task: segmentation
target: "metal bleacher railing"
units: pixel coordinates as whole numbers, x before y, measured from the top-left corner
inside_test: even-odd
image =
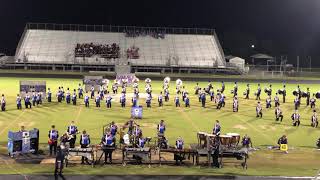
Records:
[[[67,24],[28,23],[18,44],[16,52],[16,59],[22,60],[21,56],[28,56],[27,61],[36,63],[43,59],[43,63],[54,63],[58,60],[67,64],[79,63],[84,64],[98,64],[113,63],[112,59],[107,61],[97,57],[83,58],[75,57],[73,49],[76,44],[67,44],[76,40],[79,44],[83,41],[88,41],[88,37],[81,36],[75,33],[95,32],[95,34],[89,36],[100,42],[106,37],[99,38],[99,32],[110,33],[116,33],[114,39],[120,43],[122,48],[121,54],[124,58],[124,51],[132,45],[137,44],[143,45],[145,49],[140,56],[139,61],[132,59],[132,63],[138,65],[164,65],[177,66],[181,65],[190,66],[205,66],[212,67],[217,65],[215,64],[225,65],[224,54],[214,29],[186,28],[149,27],[124,26],[102,25],[89,25]],[[162,32],[167,35],[164,41],[155,41],[151,38],[127,38],[123,35],[118,34],[128,31],[149,31]],[[58,31],[70,31],[71,36],[67,36],[62,40],[50,39],[50,37],[54,38],[54,34],[50,34],[50,30]],[[31,30],[46,30],[42,36],[30,33]],[[58,54],[66,48],[70,48],[70,52],[62,55]],[[21,50],[27,41],[31,41],[25,49]],[[34,42],[32,38],[42,38]],[[212,39],[206,39],[205,35],[207,35]],[[185,47],[184,44],[192,44]],[[33,45],[37,47],[32,50]],[[187,36],[189,35],[199,35],[197,36]],[[203,57],[210,57],[206,59]],[[182,35],[177,37],[177,35]]]

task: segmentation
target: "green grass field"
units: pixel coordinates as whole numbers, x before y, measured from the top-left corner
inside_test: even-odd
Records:
[[[215,170],[210,168],[188,167],[175,167],[169,166],[153,167],[147,171],[143,171],[148,168],[143,166],[137,167],[133,166],[125,167],[119,166],[109,167],[111,171],[106,172],[104,167],[89,169],[82,166],[67,168],[65,173],[80,174],[123,174],[124,169],[128,174],[138,170],[142,174],[196,174],[209,175],[222,174],[263,175],[314,176],[320,167],[320,152],[315,149],[316,140],[320,137],[320,128],[312,128],[309,123],[313,110],[306,106],[304,98],[299,110],[302,119],[300,127],[293,127],[290,118],[294,108],[292,92],[298,84],[287,84],[287,103],[281,105],[284,115],[283,123],[275,122],[274,107],[263,110],[264,116],[261,120],[255,117],[255,107],[257,103],[253,96],[258,84],[251,84],[251,100],[246,100],[239,96],[239,113],[232,112],[232,98],[230,91],[233,87],[233,82],[226,83],[226,106],[220,110],[216,110],[216,105],[207,98],[207,108],[202,108],[194,92],[195,82],[183,82],[190,94],[191,108],[180,107],[176,108],[173,101],[175,82],[171,82],[170,88],[171,96],[170,102],[164,103],[164,107],[158,107],[156,99],[162,88],[162,81],[152,81],[153,92],[154,96],[151,109],[144,108],[143,119],[137,122],[142,126],[144,136],[154,137],[156,133],[156,125],[164,118],[167,128],[166,135],[169,140],[169,145],[173,143],[178,136],[182,136],[186,144],[197,143],[197,131],[211,132],[215,121],[220,120],[223,134],[231,132],[243,135],[248,134],[252,139],[254,147],[262,149],[251,154],[248,164],[248,171],[243,171],[240,167],[233,165],[226,165],[223,169]],[[83,101],[76,106],[56,102],[55,97],[52,103],[45,103],[41,106],[30,109],[17,110],[15,102],[16,95],[19,91],[19,80],[41,80],[38,78],[0,78],[0,94],[5,94],[7,101],[7,112],[0,112],[0,137],[1,153],[6,155],[7,134],[9,130],[18,130],[22,124],[28,129],[36,127],[40,129],[40,138],[41,148],[46,150],[47,136],[49,128],[53,123],[62,134],[73,119],[80,130],[86,129],[91,136],[92,144],[98,144],[102,135],[102,126],[113,121],[120,124],[126,122],[130,116],[130,108],[128,99],[126,108],[121,108],[118,100],[113,103],[112,109],[106,109],[104,102],[101,108],[96,108],[92,99],[90,108],[84,107]],[[51,173],[53,165],[42,165],[38,169],[39,165],[13,164],[0,164],[0,173],[9,173],[7,168],[15,169],[10,173],[23,173],[27,174],[40,173]],[[47,81],[47,87],[52,88],[54,95],[59,85],[73,90],[80,83],[81,79],[41,79]],[[285,154],[272,150],[267,150],[266,145],[275,145],[278,138],[284,134],[288,135],[289,147],[289,154]],[[312,93],[320,90],[320,85],[316,84],[301,84],[303,90],[309,87]],[[273,92],[281,88],[282,84],[273,83]],[[245,90],[245,83],[239,83],[239,94]],[[266,93],[262,93],[262,103],[265,107]],[[214,89],[220,88],[220,82],[213,82]],[[144,92],[144,80],[140,84],[140,92]],[[208,82],[198,82],[202,87],[206,87]],[[140,99],[140,105],[145,106],[145,101]],[[261,87],[269,85],[262,82]],[[131,87],[128,92],[132,92]]]

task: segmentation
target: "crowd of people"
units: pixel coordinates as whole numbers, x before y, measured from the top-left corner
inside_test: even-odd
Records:
[[[156,39],[164,39],[165,37],[165,32],[163,31],[157,30],[159,31],[151,30],[153,31],[149,30],[150,31],[142,30],[125,30],[124,32],[126,37],[132,37],[130,38],[141,37],[150,36]]]
[[[88,43],[84,43],[82,44],[77,44],[75,48],[75,56],[78,57],[91,57],[97,55],[101,56],[102,57],[110,59],[115,58],[119,58],[120,56],[120,49],[119,45],[115,43],[111,44],[100,44]]]
[[[138,47],[132,46],[129,48],[128,47],[126,54],[127,52],[127,58],[130,59],[139,59],[140,55],[139,56],[139,51],[140,49]]]

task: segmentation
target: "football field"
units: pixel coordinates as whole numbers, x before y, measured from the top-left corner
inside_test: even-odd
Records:
[[[316,140],[320,137],[320,128],[314,128],[310,126],[310,122],[312,114],[312,109],[306,106],[306,101],[303,97],[299,111],[301,118],[301,127],[294,127],[290,117],[294,110],[292,91],[296,89],[298,84],[286,84],[287,96],[287,101],[284,105],[280,94],[280,102],[284,117],[282,122],[275,121],[274,102],[271,109],[265,109],[266,94],[262,91],[261,100],[263,107],[263,118],[256,118],[255,108],[257,103],[253,94],[257,88],[257,83],[250,83],[250,100],[245,100],[243,94],[247,83],[238,83],[239,89],[239,112],[232,112],[232,95],[229,91],[233,89],[234,82],[226,82],[226,106],[219,110],[215,109],[217,104],[210,101],[208,94],[206,108],[202,108],[197,95],[193,94],[196,81],[185,81],[181,80],[189,93],[191,108],[186,108],[181,100],[181,107],[176,108],[173,101],[175,94],[175,81],[170,82],[170,102],[164,102],[164,107],[158,107],[157,97],[162,89],[162,81],[151,81],[153,93],[152,108],[146,108],[145,99],[140,99],[138,104],[143,106],[143,118],[136,121],[141,127],[145,137],[155,137],[157,125],[161,119],[165,120],[167,130],[166,135],[169,140],[169,145],[173,145],[177,137],[181,136],[184,140],[186,145],[197,143],[197,132],[201,131],[211,133],[215,120],[219,120],[222,127],[222,134],[231,133],[237,133],[242,136],[247,134],[251,137],[254,148],[260,149],[249,155],[248,170],[244,171],[239,167],[232,165],[226,165],[223,169],[213,170],[209,168],[189,167],[172,167],[167,166],[147,168],[143,166],[139,167],[130,166],[126,167],[118,166],[108,167],[113,171],[106,171],[102,168],[88,169],[82,166],[67,168],[65,173],[80,174],[86,173],[93,174],[122,174],[124,169],[128,174],[138,171],[142,174],[202,174],[206,175],[221,174],[266,175],[295,175],[314,176],[320,167],[320,152],[315,149]],[[28,129],[35,128],[40,129],[40,137],[41,149],[47,151],[47,137],[50,126],[54,124],[61,135],[67,128],[71,121],[75,121],[80,131],[85,130],[91,135],[92,144],[98,144],[102,136],[102,126],[114,121],[120,126],[130,118],[131,102],[127,97],[127,108],[121,108],[118,98],[113,98],[112,109],[107,109],[103,100],[100,108],[95,107],[94,100],[90,100],[90,108],[85,108],[83,99],[79,99],[76,106],[66,104],[66,102],[58,103],[55,96],[50,104],[46,102],[39,106],[28,109],[17,110],[15,102],[16,96],[19,91],[19,80],[46,80],[47,88],[51,88],[53,95],[57,92],[58,87],[62,85],[66,89],[77,89],[79,83],[83,83],[81,79],[27,78],[10,78],[0,77],[0,93],[5,95],[7,103],[7,111],[0,113],[0,136],[1,154],[6,155],[7,134],[9,130],[16,131],[23,125]],[[6,173],[6,166],[11,167],[21,173],[51,173],[54,165],[34,165],[12,164],[8,165],[0,164],[0,173]],[[274,150],[268,150],[267,146],[276,145],[278,138],[284,134],[288,135],[289,153],[285,154]],[[312,94],[320,90],[320,84],[300,84],[301,89],[305,91],[308,86]],[[282,83],[272,83],[272,100],[277,90],[282,88]],[[144,93],[145,80],[140,80],[139,85],[140,93]],[[221,89],[221,83],[213,81],[214,90]],[[208,82],[198,82],[201,88],[207,87]],[[260,83],[262,88],[269,86],[269,83]],[[133,88],[129,87],[127,93],[131,94]],[[319,111],[318,103],[315,108]],[[42,166],[43,168],[33,168]]]

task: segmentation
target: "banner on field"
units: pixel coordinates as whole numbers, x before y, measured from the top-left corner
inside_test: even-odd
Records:
[[[44,98],[46,94],[46,81],[35,81],[23,80],[25,81],[20,81],[19,86],[20,90],[20,94],[23,99],[28,93],[30,96],[34,93],[40,93],[44,95],[42,97]]]

